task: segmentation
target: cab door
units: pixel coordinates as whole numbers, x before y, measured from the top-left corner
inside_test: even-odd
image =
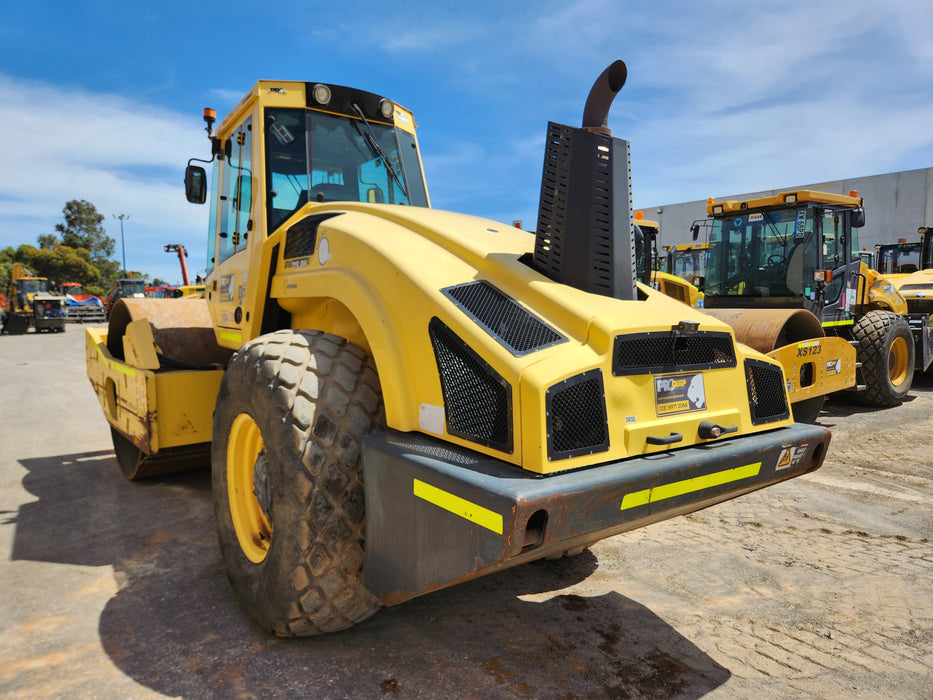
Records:
[[[249,260],[248,246],[255,226],[254,216],[256,193],[256,176],[254,171],[252,117],[247,117],[223,144],[223,158],[220,162],[219,192],[216,198],[218,223],[214,248],[214,273],[210,296],[213,317],[218,329],[218,339],[223,345],[236,346],[244,340],[241,329],[244,321],[244,308],[248,278]]]
[[[856,305],[858,285],[865,282],[859,275],[860,260],[857,248],[857,240],[853,241],[853,234],[847,211],[827,208],[818,211],[819,232],[821,243],[821,269],[831,271],[832,279],[823,283],[822,290],[823,310],[821,320],[825,323],[846,321],[852,318]]]

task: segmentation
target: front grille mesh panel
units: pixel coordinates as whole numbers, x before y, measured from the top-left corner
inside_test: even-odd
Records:
[[[727,368],[737,366],[731,334],[722,332],[700,332],[676,335],[672,332],[663,331],[616,336],[613,359],[613,375],[618,376],[664,372]]]
[[[433,318],[428,326],[442,387],[447,431],[452,435],[506,452],[512,452],[511,403],[511,386],[439,319]]]
[[[298,222],[289,228],[286,237],[286,242],[284,256],[287,259],[313,255],[316,243],[317,231],[320,221],[315,219],[308,218]]]
[[[490,334],[517,356],[523,355],[563,341],[564,337],[491,284],[483,281],[476,281],[442,290]]]
[[[783,420],[790,416],[786,391],[783,379],[783,373],[780,367],[766,362],[750,359],[745,359],[745,371],[752,423],[756,425],[768,422]]]
[[[286,236],[284,258],[289,259],[313,255],[315,250],[318,228],[322,222],[339,215],[338,211],[323,214],[308,216],[289,227]]]
[[[548,456],[551,461],[608,450],[609,444],[602,373],[598,370],[591,370],[552,387],[548,389],[546,398],[547,410]]]

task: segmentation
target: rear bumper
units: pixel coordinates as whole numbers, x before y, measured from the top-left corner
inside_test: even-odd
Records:
[[[816,469],[821,465],[831,437],[828,429],[799,423],[773,431],[547,476],[532,475],[495,460],[422,436],[389,432],[372,434],[364,439],[363,455],[366,507],[364,583],[386,606],[528,561],[584,547],[606,537],[700,509]]]

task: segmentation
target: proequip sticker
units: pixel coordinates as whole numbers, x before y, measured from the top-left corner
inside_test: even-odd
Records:
[[[658,375],[654,377],[656,401],[656,415],[663,416],[705,409],[705,391],[702,372],[692,374]]]

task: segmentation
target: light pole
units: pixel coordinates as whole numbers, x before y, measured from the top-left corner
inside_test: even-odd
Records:
[[[130,219],[129,215],[123,214],[118,215],[112,215],[120,221],[121,235],[121,249],[123,264],[123,273],[124,275],[128,274],[126,269],[125,256],[124,228],[124,221]]]

